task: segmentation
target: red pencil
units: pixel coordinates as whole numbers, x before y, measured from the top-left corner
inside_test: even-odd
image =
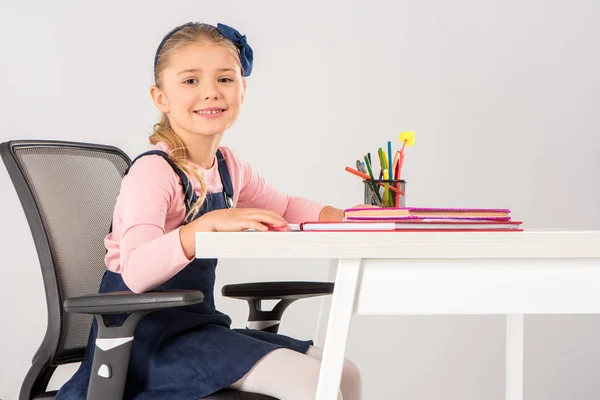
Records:
[[[345,167],[345,170],[349,172],[366,180],[370,180],[370,176],[367,175],[361,172],[350,167]],[[389,189],[403,195],[404,193],[403,191],[393,186],[389,186]],[[376,182],[378,185],[384,187],[384,184],[381,182]]]

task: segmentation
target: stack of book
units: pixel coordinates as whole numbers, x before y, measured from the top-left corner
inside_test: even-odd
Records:
[[[300,224],[300,230],[307,231],[438,231],[522,231],[521,222],[512,220],[508,209],[443,208],[396,208],[366,207],[345,209],[344,222],[307,222]]]

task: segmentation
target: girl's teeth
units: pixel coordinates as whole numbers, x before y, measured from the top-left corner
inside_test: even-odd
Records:
[[[224,110],[211,110],[209,111],[196,111],[196,113],[201,114],[214,114],[222,112]]]

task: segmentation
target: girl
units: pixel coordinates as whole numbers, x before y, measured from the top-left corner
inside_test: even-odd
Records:
[[[113,228],[105,240],[107,269],[100,285],[100,292],[127,290],[139,293],[153,289],[195,289],[204,292],[204,302],[184,309],[158,311],[147,315],[138,325],[132,347],[124,398],[162,399],[169,398],[197,400],[225,388],[265,394],[284,400],[309,400],[315,397],[322,351],[307,341],[250,329],[230,329],[231,318],[215,309],[214,294],[216,259],[195,259],[194,238],[197,231],[239,231],[251,228],[261,231],[274,227],[289,229],[287,222],[297,223],[308,220],[342,220],[342,210],[278,192],[261,178],[250,166],[220,144],[223,134],[236,121],[245,97],[246,78],[252,71],[253,53],[244,36],[229,26],[187,23],[169,32],[157,49],[154,66],[155,85],[150,89],[152,100],[163,115],[149,139],[154,149],[137,157],[123,179],[113,218]],[[85,357],[79,369],[57,394],[57,399],[85,398],[93,354],[96,327],[94,323]],[[361,380],[357,367],[347,360],[344,366],[339,398],[345,400],[361,399]]]

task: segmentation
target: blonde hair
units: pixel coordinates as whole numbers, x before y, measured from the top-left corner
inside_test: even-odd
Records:
[[[169,157],[176,166],[183,171],[188,178],[193,177],[200,183],[198,200],[191,206],[189,212],[185,215],[184,222],[191,216],[195,216],[199,211],[207,195],[207,187],[203,172],[189,161],[189,152],[181,138],[173,131],[166,113],[162,113],[160,121],[154,125],[153,134],[148,138],[151,144],[162,142],[170,148]],[[236,46],[213,26],[208,24],[192,23],[186,25],[177,31],[165,41],[157,55],[156,65],[154,76],[156,86],[161,88],[161,73],[167,65],[169,59],[177,50],[183,46],[201,41],[208,41],[215,44],[223,45],[233,50],[239,55],[239,51]]]

